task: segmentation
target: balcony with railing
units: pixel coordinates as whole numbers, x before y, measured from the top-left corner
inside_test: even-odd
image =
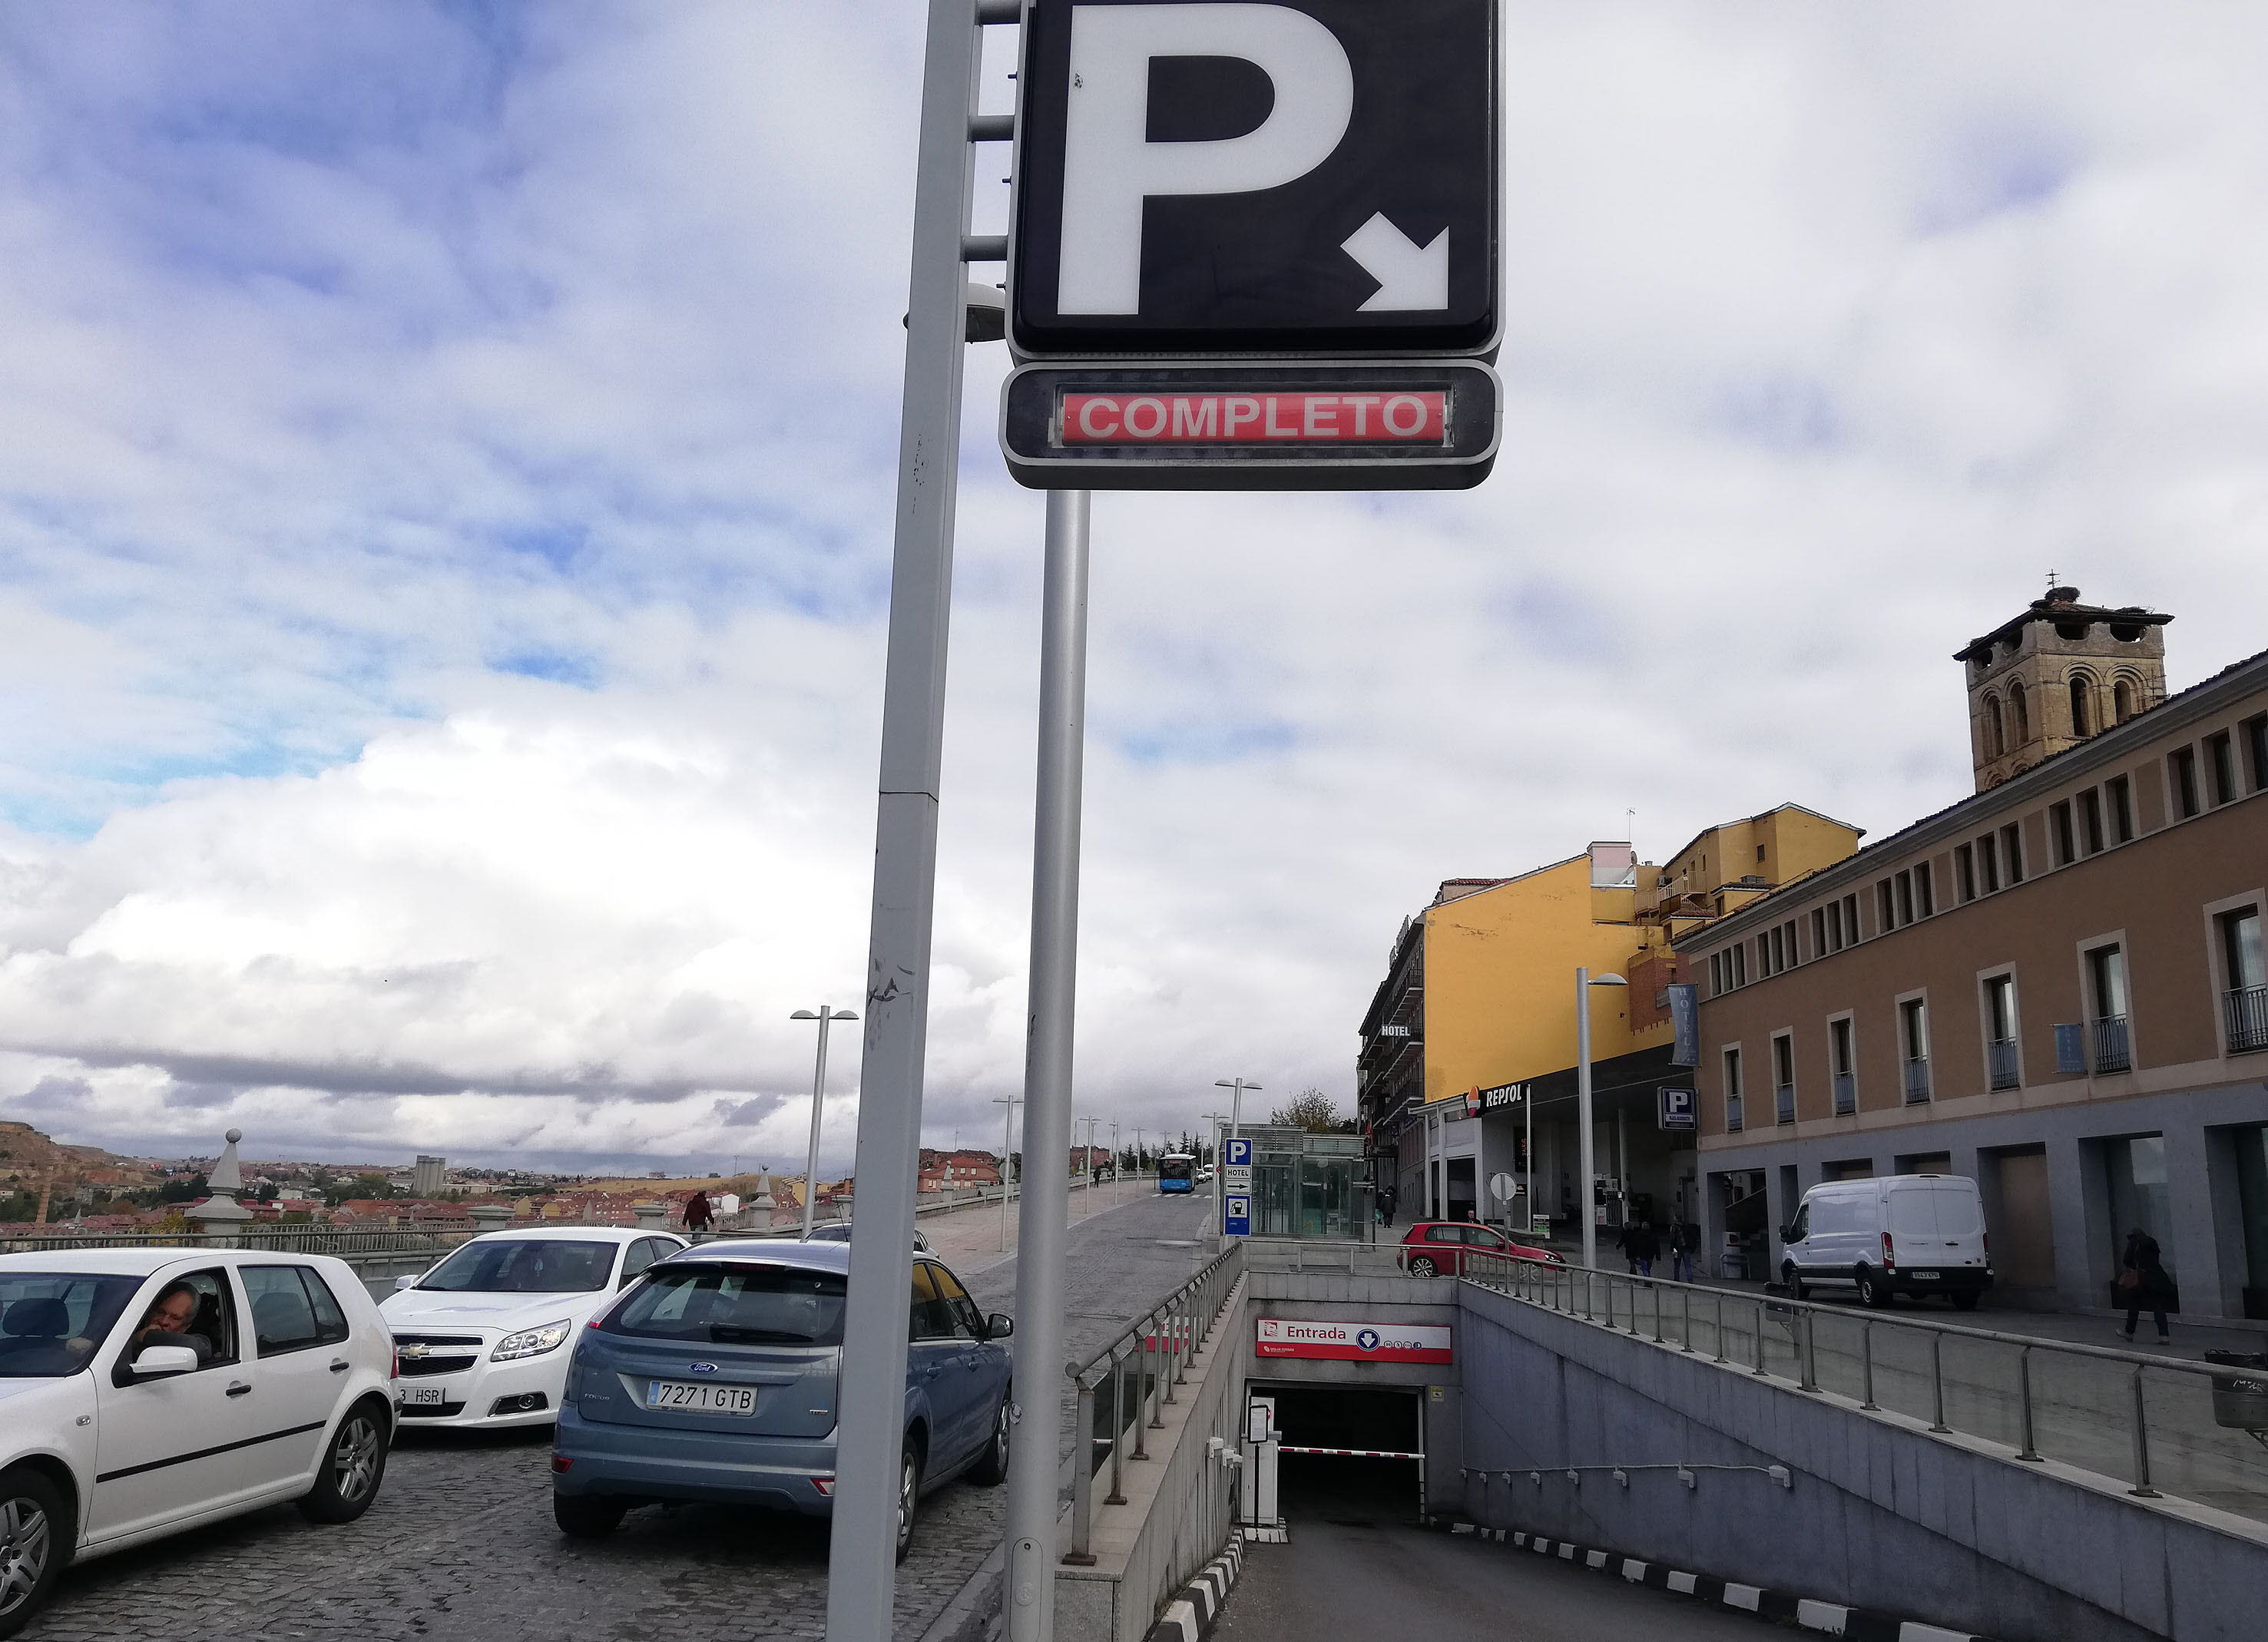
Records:
[[[1833,1093],[1834,1111],[1837,1116],[1852,1115],[1856,1111],[1855,1076],[1848,1071],[1833,1074]]]
[[[1904,1064],[1904,1088],[1905,1101],[1909,1103],[1925,1102],[1931,1099],[1931,1085],[1929,1062],[1926,1057],[1907,1058]]]
[[[1736,1132],[1743,1130],[1743,1097],[1736,1093],[1727,1096],[1726,1102],[1727,1126],[1728,1131]]]
[[[2021,1086],[2016,1040],[2011,1038],[1987,1040],[1990,1087],[1996,1091],[2014,1089]]]
[[[2225,1012],[2229,1052],[2235,1053],[2268,1049],[2268,985],[2229,989],[2224,995]]]
[[[2091,1024],[2093,1071],[2099,1074],[2129,1071],[2132,1065],[2127,1018],[2122,1014],[2097,1017]]]
[[[1792,1083],[1777,1086],[1775,1093],[1777,1122],[1780,1124],[1793,1124],[1796,1120],[1795,1090]]]

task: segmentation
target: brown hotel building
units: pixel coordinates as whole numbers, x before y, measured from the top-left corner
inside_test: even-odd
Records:
[[[1778,1230],[1805,1189],[1825,1180],[1909,1172],[1957,1172],[1980,1182],[2001,1301],[2106,1308],[2124,1233],[2139,1225],[2156,1237],[2191,1318],[2268,1319],[2268,977],[2263,971],[2263,924],[2268,917],[2268,652],[2167,699],[2159,614],[2085,606],[2073,589],[2060,589],[1965,650],[1978,793],[1682,938],[1675,944],[1700,985],[1699,1153],[1706,1251],[1714,1258],[1731,1233],[1756,1271],[1780,1272]]]

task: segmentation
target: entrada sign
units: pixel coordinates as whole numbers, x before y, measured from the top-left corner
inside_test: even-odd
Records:
[[[1261,1358],[1300,1358],[1344,1360],[1446,1364],[1453,1361],[1453,1333],[1450,1327],[1363,1322],[1259,1318],[1255,1353]]]
[[[1499,337],[1498,0],[1034,0],[1025,16],[1009,265],[1008,340],[1021,363],[1003,395],[1002,446],[1019,482],[1039,488],[1454,488],[1484,477],[1497,449],[1500,389],[1488,365]],[[1151,369],[1146,379],[1053,369],[1076,363]],[[1297,363],[1299,370],[1230,371],[1237,360]]]

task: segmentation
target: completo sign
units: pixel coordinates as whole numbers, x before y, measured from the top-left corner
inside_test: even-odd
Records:
[[[1300,442],[1310,444],[1352,444],[1399,441],[1441,443],[1446,427],[1448,395],[1438,391],[1399,393],[1322,393],[1117,394],[1065,393],[1060,398],[1057,441],[1066,445]]]
[[[1256,1355],[1264,1358],[1301,1358],[1344,1360],[1447,1364],[1453,1361],[1453,1330],[1447,1326],[1394,1324],[1347,1321],[1294,1320],[1263,1318],[1257,1320]]]
[[[1004,390],[999,436],[1013,476],[1033,488],[1173,489],[1465,488],[1480,482],[1492,463],[1500,437],[1500,383],[1488,366],[1470,360],[1425,364],[1322,364],[1024,365],[1010,374]]]

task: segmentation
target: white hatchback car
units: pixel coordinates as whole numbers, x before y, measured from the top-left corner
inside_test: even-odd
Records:
[[[315,1522],[348,1522],[365,1511],[379,1492],[393,1431],[392,1341],[368,1293],[343,1261],[320,1255],[166,1247],[54,1251],[0,1255],[0,1638],[15,1634],[46,1601],[66,1565],[288,1499]]]
[[[633,1229],[579,1226],[502,1231],[482,1234],[461,1245],[418,1278],[402,1278],[379,1308],[399,1351],[398,1414],[404,1419],[449,1429],[484,1429],[549,1424],[556,1419],[577,1331],[653,1262],[688,1246],[681,1236]]]

